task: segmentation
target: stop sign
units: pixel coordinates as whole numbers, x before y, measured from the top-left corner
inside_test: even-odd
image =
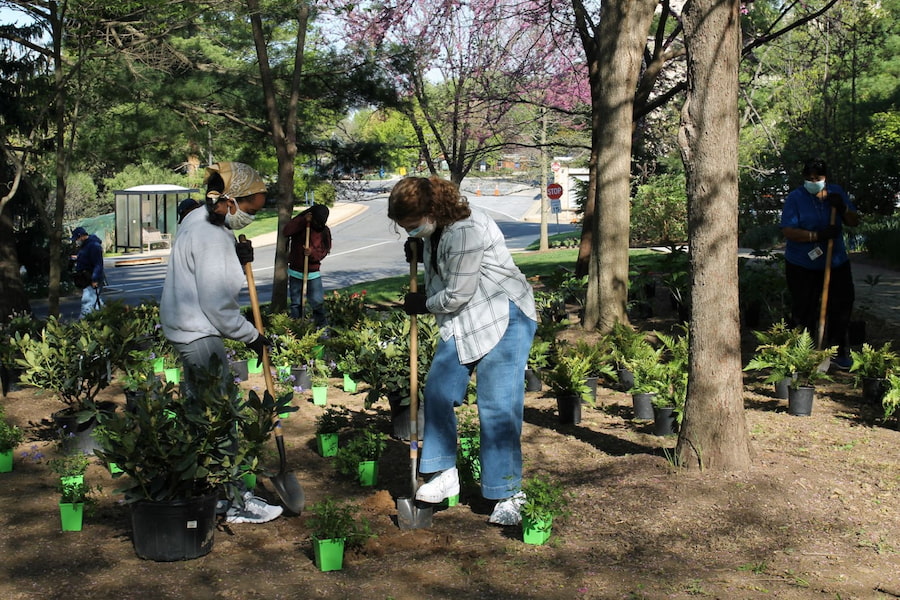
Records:
[[[553,199],[560,199],[563,194],[563,188],[560,184],[556,183],[552,183],[547,186],[547,190],[546,190],[548,198]]]

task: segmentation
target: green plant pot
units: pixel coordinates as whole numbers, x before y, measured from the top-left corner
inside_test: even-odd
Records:
[[[344,548],[345,541],[343,538],[319,540],[314,538],[313,545],[315,565],[323,572],[341,570],[343,566]]]
[[[356,393],[357,389],[357,383],[348,375],[344,373],[343,380],[343,390],[348,393]]]
[[[438,506],[447,508],[457,506],[459,503],[459,495],[457,494],[444,499]]]
[[[177,367],[173,368],[166,368],[164,371],[164,376],[167,383],[179,384],[181,380],[181,369]]]
[[[13,471],[13,461],[14,451],[15,450],[11,449],[6,451],[0,452],[0,473],[7,473]]]
[[[324,457],[332,457],[336,455],[338,450],[339,440],[337,433],[325,433],[316,435],[317,448],[320,455]]]
[[[157,358],[153,360],[153,369],[154,373],[163,373],[165,369],[165,358]]]
[[[248,359],[248,374],[261,374],[263,371],[263,363],[260,359],[256,358]]]
[[[111,475],[114,475],[123,473],[123,470],[120,468],[118,466],[115,462],[110,462],[107,466],[109,471]]]
[[[256,488],[257,484],[257,473],[244,473],[242,476],[242,481],[244,485],[248,490],[252,490]]]
[[[318,344],[313,347],[312,351],[314,359],[321,359],[324,357],[325,347],[323,344]]]
[[[81,531],[83,524],[83,515],[84,503],[64,503],[60,502],[59,507],[62,531],[66,532],[73,531]]]
[[[327,402],[327,396],[328,386],[312,386],[312,394],[313,404],[319,406],[325,406]]]
[[[358,476],[359,484],[363,487],[371,487],[375,485],[377,481],[378,471],[378,461],[361,461],[358,465]]]
[[[523,539],[524,543],[534,545],[543,545],[549,540],[552,529],[552,517],[545,520],[534,521],[523,515],[522,525]]]

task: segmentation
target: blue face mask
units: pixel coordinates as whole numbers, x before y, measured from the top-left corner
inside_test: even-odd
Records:
[[[820,181],[804,181],[804,188],[811,194],[815,195],[822,191],[825,187],[825,179]]]

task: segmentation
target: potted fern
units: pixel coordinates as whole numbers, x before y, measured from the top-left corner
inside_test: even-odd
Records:
[[[852,361],[850,372],[856,374],[856,383],[862,387],[863,399],[872,403],[880,403],[887,389],[887,377],[898,369],[900,365],[900,357],[891,349],[891,342],[886,342],[882,347],[876,348],[865,342],[859,351],[850,350]]]
[[[13,467],[13,457],[15,448],[20,444],[23,438],[23,432],[19,427],[8,423],[5,417],[2,406],[0,406],[0,473],[4,473],[12,471]]]
[[[592,366],[590,358],[586,356],[567,351],[565,346],[558,346],[553,366],[545,372],[544,380],[556,396],[560,423],[567,424],[578,424],[581,419],[581,403],[593,405],[594,400],[587,382]]]

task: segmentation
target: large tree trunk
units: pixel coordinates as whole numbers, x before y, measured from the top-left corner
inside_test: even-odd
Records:
[[[20,266],[15,244],[15,239],[11,215],[12,213],[11,207],[8,203],[4,210],[0,208],[0,323],[6,322],[13,313],[31,313],[31,308],[19,272]]]
[[[271,303],[272,311],[283,311],[287,306],[288,278],[287,249],[288,241],[280,232],[292,217],[294,198],[293,190],[295,173],[294,164],[297,152],[296,135],[298,123],[297,111],[300,83],[303,70],[306,32],[310,15],[309,5],[301,1],[297,6],[297,32],[294,67],[289,95],[284,108],[284,118],[279,110],[277,93],[272,72],[269,67],[267,45],[262,24],[259,0],[247,0],[265,99],[267,116],[270,124],[272,141],[275,149],[278,163],[278,195],[277,199],[278,225]]]
[[[687,96],[682,115],[680,142],[687,179],[689,235],[692,272],[691,289],[692,313],[689,330],[689,383],[683,423],[676,450],[681,463],[688,466],[726,470],[747,469],[750,465],[749,439],[743,411],[738,294],[737,249],[738,185],[738,66],[740,54],[739,0],[691,0],[686,5],[683,19],[686,35],[688,79]]]
[[[633,103],[647,34],[658,0],[609,0],[602,4],[597,44],[600,90],[592,109],[597,149],[597,162],[595,170],[596,190],[592,229],[592,243],[584,327],[607,332],[618,322],[627,322],[626,306],[628,285],[630,212],[630,186]]]

